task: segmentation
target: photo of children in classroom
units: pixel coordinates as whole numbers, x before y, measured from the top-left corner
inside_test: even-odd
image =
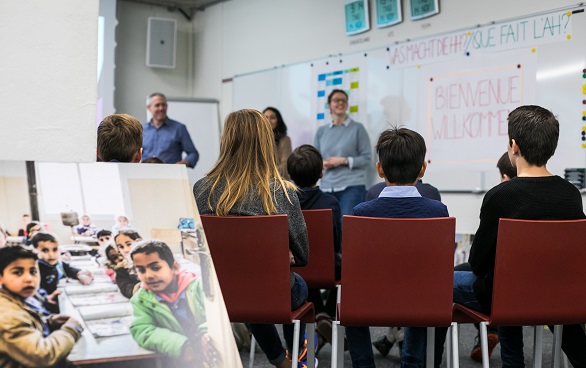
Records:
[[[27,180],[24,162],[3,162],[0,167],[0,187],[11,194],[0,206],[1,224],[0,305],[11,312],[3,314],[0,328],[6,339],[0,348],[0,367],[41,366],[72,367],[92,361],[109,363],[108,367],[160,367],[237,367],[241,364],[209,251],[185,171],[175,165],[83,164],[36,163],[36,177],[38,188],[38,214],[31,213],[27,187],[17,183]],[[179,228],[184,219],[191,219],[195,228]],[[44,345],[48,351],[29,347]],[[19,227],[29,228],[19,235]],[[31,221],[23,226],[24,218]]]

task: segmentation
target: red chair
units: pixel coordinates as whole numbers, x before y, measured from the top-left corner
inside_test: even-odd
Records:
[[[427,342],[427,367],[433,367],[434,327],[450,326],[452,321],[453,267],[453,257],[455,238],[455,218],[404,219],[373,218],[349,216],[343,216],[343,245],[344,251],[342,271],[342,293],[339,308],[339,326],[334,325],[334,340],[332,356],[332,367],[343,366],[343,351],[340,347],[343,334],[343,326],[397,326],[428,327]]]
[[[496,253],[491,314],[487,315],[455,303],[453,310],[453,321],[460,323],[478,322],[481,326],[481,342],[483,357],[483,366],[488,368],[487,335],[486,326],[535,326],[534,366],[541,366],[542,355],[541,338],[544,325],[556,325],[554,336],[553,362],[555,366],[559,365],[561,350],[561,340],[562,324],[578,324],[586,322],[586,296],[584,292],[586,281],[586,268],[583,263],[586,258],[586,220],[556,221],[537,221],[501,219],[499,225]]]
[[[321,209],[317,210],[302,210],[307,227],[310,251],[310,256],[308,264],[304,267],[294,269],[305,281],[309,288],[331,289],[336,287],[336,283],[334,265],[334,243],[332,213],[332,209]]]
[[[291,309],[288,221],[286,215],[258,216],[219,216],[201,215],[202,223],[228,314],[232,322],[268,324],[294,324],[294,346],[291,359],[296,362],[298,358],[298,344],[300,336],[300,322],[307,323],[308,346],[314,346],[315,313],[312,303],[306,303],[296,310]],[[312,368],[314,364],[314,349],[308,349],[308,363]]]

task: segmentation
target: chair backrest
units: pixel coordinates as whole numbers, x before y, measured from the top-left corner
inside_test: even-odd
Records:
[[[340,310],[340,320],[342,325],[436,327],[450,325],[452,316],[453,272],[453,262],[455,238],[455,218],[396,219],[343,216],[343,227],[342,288]]]
[[[330,289],[336,286],[334,263],[334,243],[332,213],[332,209],[321,209],[317,210],[302,210],[307,228],[308,234],[310,256],[308,264],[304,267],[295,268],[295,270],[305,281],[309,288],[315,288]]]
[[[291,323],[291,306],[288,221],[286,215],[256,216],[216,216],[202,215],[201,220],[229,317],[232,322],[265,323]]]
[[[586,323],[586,220],[540,221],[501,219],[499,225],[496,253],[491,322],[497,325],[529,325]]]

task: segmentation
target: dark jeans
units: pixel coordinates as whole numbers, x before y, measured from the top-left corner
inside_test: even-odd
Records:
[[[331,193],[333,195],[337,198],[340,204],[341,212],[342,216],[345,215],[351,215],[354,207],[358,204],[364,202],[365,195],[366,189],[364,185],[359,185],[357,186],[348,186],[345,190]]]
[[[274,324],[250,324],[250,328],[252,333],[271,364],[276,365],[280,364],[285,358],[286,352],[282,345],[280,338]],[[297,309],[300,306],[307,300],[308,292],[307,286],[304,280],[294,272],[295,282],[291,290],[291,310]],[[292,324],[283,324],[283,334],[285,338],[287,348],[292,352],[294,328]],[[299,340],[299,348],[302,349],[304,345],[304,340],[301,336]],[[305,324],[301,323],[301,335],[305,330]]]
[[[523,332],[521,326],[509,326],[505,327],[498,327],[499,340],[501,345],[501,355],[502,367],[524,367],[523,342]],[[426,333],[417,328],[406,328],[402,354],[401,367],[418,368],[423,368],[425,364]],[[586,336],[580,325],[564,325],[562,337],[562,348],[574,367],[586,367]],[[454,271],[454,302],[461,304],[472,309],[487,313],[486,309],[480,304],[474,294],[472,286],[477,277],[471,272],[461,271]],[[435,364],[439,364],[441,361],[447,328],[436,328]]]
[[[348,341],[350,354],[353,368],[374,368],[375,366],[372,347],[371,344],[371,339],[369,327],[357,326],[346,326],[346,336]]]

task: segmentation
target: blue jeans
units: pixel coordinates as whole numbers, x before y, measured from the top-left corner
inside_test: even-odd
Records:
[[[426,353],[426,328],[417,328],[407,327],[405,329],[401,363],[401,367],[410,368],[421,368],[425,367]],[[464,271],[454,271],[453,294],[453,301],[475,310],[485,311],[478,301],[473,290],[473,284],[477,277],[472,272]],[[441,363],[447,328],[435,328],[435,347],[434,364],[437,368]]]
[[[501,346],[501,355],[502,367],[524,367],[523,344],[523,338],[522,327],[516,326],[511,327],[499,327],[498,329]],[[401,367],[418,368],[423,368],[425,364],[426,331],[425,328],[406,328],[401,363]],[[461,304],[469,308],[486,313],[488,312],[480,303],[474,293],[473,284],[477,278],[471,271],[455,271],[454,275],[453,298],[454,302]],[[443,346],[446,338],[447,328],[436,328],[435,349],[434,365],[438,366],[441,361],[443,353]]]
[[[252,333],[271,364],[276,365],[280,364],[285,358],[286,352],[282,345],[280,338],[274,324],[250,324],[250,328]],[[291,290],[291,310],[297,309],[300,306],[307,300],[308,292],[307,286],[305,282],[298,274],[294,273],[295,282]],[[292,351],[294,329],[292,324],[283,324],[283,332],[288,350]],[[302,349],[304,344],[304,339],[300,337],[299,348]],[[305,324],[301,323],[301,332],[305,331]]]
[[[348,340],[349,350],[352,362],[352,368],[374,368],[375,366],[372,347],[371,344],[371,339],[369,327],[357,326],[348,326],[345,328],[346,332],[346,336]]]
[[[342,216],[345,215],[351,215],[354,207],[358,204],[364,202],[365,197],[366,189],[364,185],[359,185],[357,186],[348,186],[345,190],[331,193],[333,195],[337,198],[340,204],[341,212]]]

